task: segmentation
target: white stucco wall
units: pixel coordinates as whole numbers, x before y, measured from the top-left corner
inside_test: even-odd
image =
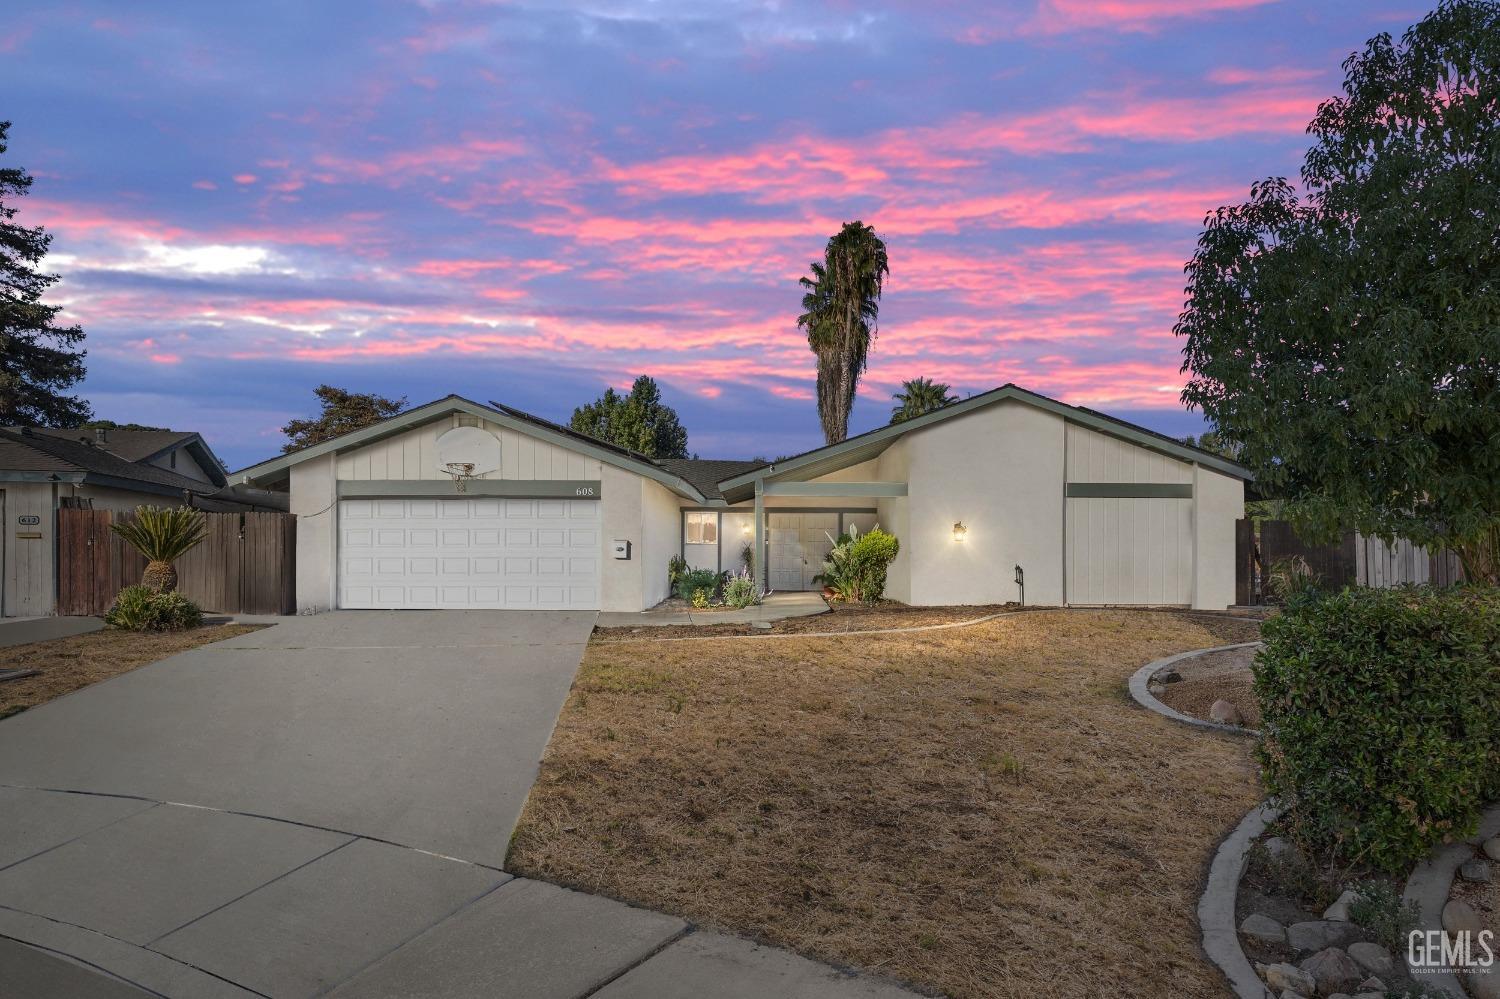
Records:
[[[1020,564],[1025,570],[1027,603],[1057,604],[1062,602],[1063,418],[1023,403],[1009,400],[912,433],[905,438],[909,478],[905,548],[910,548],[910,603],[921,605],[999,603],[1018,598],[1013,566]],[[964,542],[953,541],[953,525],[960,520],[968,528]]]
[[[644,542],[641,476],[607,465],[601,468],[601,524],[603,552],[601,556],[601,610],[641,610],[644,605],[642,558]],[[633,555],[629,560],[615,560],[610,555],[610,543],[615,539],[630,541]]]
[[[1244,482],[1198,465],[1195,487],[1195,576],[1193,604],[1195,608],[1221,610],[1234,603],[1236,583],[1235,546],[1235,522],[1244,516]]]
[[[912,603],[911,588],[911,567],[913,557],[910,542],[910,497],[884,497],[877,500],[877,516],[882,529],[894,534],[900,545],[897,557],[888,571],[885,597],[906,603]],[[900,438],[880,456],[876,463],[875,481],[909,482],[908,438]]]
[[[667,564],[672,556],[678,554],[681,536],[680,517],[680,497],[654,481],[641,478],[642,541],[637,563],[642,579],[642,601],[640,606],[619,609],[636,610],[652,607],[669,596],[668,587]]]
[[[293,466],[290,471],[290,513],[297,515],[296,550],[296,606],[299,614],[318,613],[335,607],[335,588],[337,556],[335,455],[324,455]]]

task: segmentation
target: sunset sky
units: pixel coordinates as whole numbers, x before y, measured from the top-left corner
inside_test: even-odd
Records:
[[[87,396],[101,417],[200,430],[232,468],[276,454],[287,418],[310,413],[317,383],[425,400],[452,393],[508,403],[560,421],[607,386],[655,375],[703,457],[776,456],[821,444],[813,400],[814,361],[796,327],[800,276],[844,220],[863,219],[887,241],[891,263],[879,331],[850,432],[882,425],[899,382],[923,374],[972,394],[1008,381],[1176,434],[1201,428],[1180,406],[1179,345],[1170,331],[1182,303],[1183,272],[1206,211],[1244,197],[1252,180],[1297,171],[1316,104],[1339,89],[1341,60],[1379,30],[1399,33],[1427,8],[1366,0],[1046,0],[807,4],[694,0],[150,3],[19,1],[0,20],[0,119],[13,121],[7,164],[27,167],[37,179],[18,219],[56,234],[48,266],[64,276],[51,297],[88,331]]]

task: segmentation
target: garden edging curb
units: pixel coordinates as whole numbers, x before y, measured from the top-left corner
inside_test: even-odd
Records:
[[[1154,661],[1142,667],[1133,674],[1128,682],[1131,695],[1141,706],[1161,715],[1186,724],[1233,734],[1259,737],[1260,730],[1218,723],[1193,717],[1177,711],[1159,700],[1149,692],[1149,684],[1153,676],[1163,669],[1180,661],[1210,653],[1260,646],[1261,642],[1256,641],[1188,651]]]
[[[1418,929],[1425,931],[1442,930],[1442,911],[1448,900],[1454,878],[1459,866],[1473,854],[1473,848],[1486,839],[1500,834],[1500,802],[1490,806],[1482,816],[1476,834],[1466,840],[1447,844],[1439,848],[1426,860],[1413,869],[1403,892],[1403,902],[1416,904],[1419,908]],[[1408,961],[1408,969],[1415,979],[1458,999],[1468,999],[1468,993],[1460,983],[1456,974],[1451,968],[1415,970]]]
[[[1220,845],[1213,858],[1205,887],[1198,904],[1197,913],[1205,953],[1224,975],[1238,999],[1275,999],[1259,976],[1240,945],[1236,921],[1238,887],[1248,859],[1250,846],[1282,812],[1267,802],[1263,802],[1248,813]]]

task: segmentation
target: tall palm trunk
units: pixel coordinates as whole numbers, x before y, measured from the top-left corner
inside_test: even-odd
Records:
[[[807,331],[810,349],[817,355],[817,401],[820,422],[828,444],[838,443],[848,437],[848,420],[874,335],[883,280],[889,272],[886,247],[871,227],[857,221],[846,224],[827,244],[824,263],[811,265],[812,276],[799,279],[806,292],[798,325]]]

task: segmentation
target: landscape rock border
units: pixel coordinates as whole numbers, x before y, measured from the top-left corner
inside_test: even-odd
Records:
[[[1441,846],[1413,870],[1407,881],[1403,894],[1403,902],[1417,904],[1420,915],[1418,929],[1426,931],[1442,929],[1442,912],[1449,898],[1457,871],[1463,862],[1473,857],[1475,848],[1486,839],[1500,835],[1500,801],[1491,805],[1482,816],[1477,834],[1465,840]],[[1412,976],[1419,981],[1458,999],[1469,999],[1469,994],[1460,983],[1458,975],[1449,968],[1436,971],[1425,970]]]
[[[1156,698],[1149,690],[1149,684],[1155,675],[1168,667],[1185,660],[1212,653],[1261,646],[1262,642],[1254,641],[1188,651],[1154,661],[1143,666],[1132,675],[1129,681],[1129,690],[1134,700],[1147,709],[1174,720],[1198,727],[1259,738],[1260,730],[1218,723],[1193,717],[1175,710]]]
[[[1212,860],[1206,884],[1199,901],[1197,911],[1203,950],[1228,981],[1237,999],[1274,999],[1274,995],[1260,978],[1241,947],[1236,922],[1236,914],[1239,885],[1248,861],[1251,846],[1280,815],[1282,811],[1265,801],[1249,812],[1221,843]]]

